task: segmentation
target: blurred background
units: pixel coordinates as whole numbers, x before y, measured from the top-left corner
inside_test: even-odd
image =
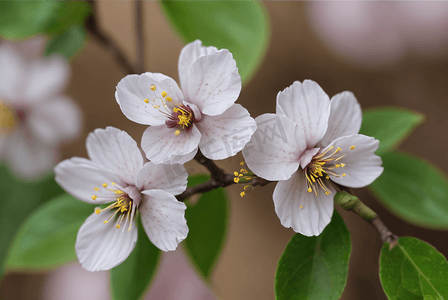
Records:
[[[270,41],[265,58],[255,76],[244,86],[238,102],[248,109],[253,117],[275,111],[276,94],[297,80],[313,79],[331,96],[346,90],[353,91],[363,109],[385,106],[396,106],[418,111],[426,116],[426,120],[398,149],[424,158],[448,173],[448,130],[448,2],[289,2],[272,1],[264,2],[271,25]],[[260,300],[274,299],[274,278],[277,262],[294,232],[282,226],[275,213],[272,198],[274,183],[262,188],[258,187],[243,198],[239,196],[241,186],[231,186],[228,190],[231,209],[227,240],[212,277],[211,289],[216,299],[231,300],[255,299]],[[71,64],[72,72],[71,79],[66,93],[78,103],[84,115],[84,127],[79,139],[62,149],[63,159],[75,156],[86,157],[85,140],[88,133],[99,127],[113,126],[126,131],[139,142],[145,127],[129,121],[121,112],[115,101],[115,86],[126,74],[112,56],[94,37],[90,38],[84,49]],[[9,273],[0,284],[0,299],[109,299],[108,272],[90,273],[75,264],[44,274]],[[347,285],[341,300],[387,299],[380,284],[378,273],[378,259],[382,244],[375,230],[355,214],[339,210],[351,232],[352,248]],[[145,60],[145,71],[159,72],[178,80],[177,64],[180,51],[184,45],[165,19],[158,4],[152,1],[143,3]],[[135,52],[134,9],[132,2],[114,2],[96,2],[96,12],[102,29],[114,39],[132,63],[136,62]],[[448,235],[446,231],[424,229],[404,221],[393,215],[365,189],[359,189],[354,192],[366,204],[378,213],[390,230],[399,236],[412,236],[420,238],[437,248],[443,255],[448,256]],[[201,294],[188,298],[187,286],[193,287],[202,283],[196,282],[181,284],[182,280],[163,281],[157,277],[153,287],[161,286],[163,290],[184,286],[183,292],[171,299],[214,299],[206,288],[198,288]],[[170,253],[163,259],[163,266],[168,269],[167,278],[175,279],[168,271],[183,262],[182,253]],[[242,155],[217,163],[228,172],[238,170]],[[191,173],[205,172],[204,168],[191,161],[186,168]],[[163,294],[148,294],[146,299],[169,299]],[[165,264],[177,258],[179,263]]]

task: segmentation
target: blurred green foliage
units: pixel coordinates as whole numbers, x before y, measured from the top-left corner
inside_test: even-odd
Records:
[[[204,46],[214,46],[219,49],[224,48],[229,50],[233,55],[236,61],[243,83],[247,83],[251,77],[255,74],[265,55],[269,41],[270,31],[270,25],[267,12],[262,2],[250,1],[161,1],[160,4],[167,18],[173,27],[185,42],[188,43],[200,38]]]

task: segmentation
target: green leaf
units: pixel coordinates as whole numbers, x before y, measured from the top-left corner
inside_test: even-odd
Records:
[[[388,208],[401,217],[410,222],[423,226],[433,228],[448,228],[448,181],[445,175],[434,166],[421,158],[413,157],[404,153],[392,152],[382,155],[384,171],[382,175],[372,183],[369,187]]]
[[[51,269],[76,259],[75,246],[76,237],[78,230],[87,217],[93,212],[94,206],[80,201],[67,194],[63,194],[53,199],[42,206],[31,215],[20,229],[14,241],[8,256],[6,264],[8,270],[18,270],[38,271],[44,269]]]
[[[56,15],[60,7],[62,2],[50,1],[0,1],[0,35],[4,38],[19,38],[31,36],[40,33],[45,32]]]
[[[67,30],[72,25],[83,25],[85,19],[90,12],[90,8],[89,4],[83,1],[0,1],[0,36],[9,39],[29,37],[38,34],[44,34],[57,35]]]
[[[53,39],[48,42],[44,54],[47,56],[55,53],[60,54],[64,56],[69,60],[71,58],[81,49],[84,44],[85,38],[86,36],[84,28],[80,26],[73,25],[69,29]]]
[[[199,39],[207,46],[214,46],[219,49],[224,48],[229,50],[233,55],[236,61],[243,83],[248,81],[255,73],[262,61],[266,52],[269,39],[270,28],[266,10],[261,2],[251,1],[160,1],[161,7],[174,28],[186,43]]]
[[[411,237],[400,237],[396,245],[390,251],[390,244],[386,242],[383,246],[380,258],[380,279],[384,290],[389,299],[394,300],[411,300],[418,299],[432,300],[439,300],[448,299],[448,264],[446,258],[434,248],[430,245],[418,239]]]
[[[90,13],[90,6],[88,2],[82,1],[61,1],[62,5],[59,7],[58,11],[55,16],[54,20],[50,23],[48,28],[46,29],[46,33],[56,35],[61,33],[67,30],[72,26],[77,26],[82,27],[86,18]]]
[[[111,270],[111,278],[112,298],[115,300],[136,300],[140,298],[148,287],[155,272],[159,261],[160,254],[160,250],[150,242],[142,225],[140,219],[138,222],[138,237],[136,245],[133,251],[127,259],[121,264]]]
[[[392,150],[404,140],[411,133],[414,128],[422,123],[425,118],[422,114],[408,110],[405,110],[401,108],[385,107],[386,108],[375,109],[364,111],[362,125],[360,130],[360,134],[374,137],[380,141],[378,151],[377,149],[376,154],[380,155],[388,151]]]
[[[204,278],[209,281],[214,266],[220,254],[226,236],[228,212],[229,208],[225,191],[222,187],[203,194],[202,194],[197,203],[193,205],[188,201],[186,202],[187,206],[186,215],[185,215],[189,229],[188,235],[185,241],[185,248],[187,253],[196,267]],[[210,176],[203,174],[189,176],[188,183],[188,187],[195,186],[208,180]]]
[[[0,195],[0,226],[0,252],[0,278],[2,275],[5,267],[4,262],[11,243],[22,223],[35,208],[52,198],[64,192],[55,181],[53,175],[47,176],[35,182],[20,181],[10,174],[5,166],[0,166]]]
[[[351,248],[350,234],[341,216],[334,210],[331,222],[324,230],[321,235],[309,237],[300,234],[296,234],[292,237],[278,263],[275,281],[275,292],[277,300],[281,300],[285,299],[292,300],[307,299],[305,300],[323,299],[328,300],[339,299],[343,291],[346,284],[348,272],[348,264]]]

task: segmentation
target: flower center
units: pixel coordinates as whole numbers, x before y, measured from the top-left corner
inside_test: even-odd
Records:
[[[331,194],[330,190],[326,186],[324,180],[330,180],[330,175],[339,178],[347,176],[344,172],[341,176],[333,171],[333,170],[337,168],[341,168],[345,166],[345,164],[338,161],[343,158],[346,154],[338,156],[337,153],[343,150],[339,147],[333,152],[331,154],[327,154],[335,147],[331,146],[323,152],[313,157],[309,164],[305,168],[304,170],[307,181],[308,188],[308,192],[314,192],[318,197],[318,192],[319,186],[324,191],[326,195]],[[353,150],[355,146],[351,146],[350,149]]]
[[[181,132],[181,130],[189,131],[194,123],[198,121],[195,117],[194,111],[189,105],[185,105],[173,99],[168,95],[166,91],[161,92],[160,96],[157,96],[156,91],[156,86],[151,84],[151,90],[154,94],[154,98],[152,100],[144,99],[144,102],[148,104],[151,103],[154,108],[159,110],[159,111],[167,116],[168,120],[165,121],[165,124],[170,128],[176,128],[175,135],[178,136]]]
[[[18,113],[21,113],[21,111],[16,111],[10,104],[5,101],[0,100],[0,137],[10,134],[15,130],[18,124],[20,119]]]
[[[129,187],[125,189],[130,189],[128,193],[118,188],[114,189],[109,189],[107,183],[103,183],[102,187],[107,190],[115,193],[115,196],[109,197],[100,197],[93,195],[90,197],[94,200],[112,200],[113,202],[104,208],[95,208],[95,213],[99,214],[104,211],[115,210],[115,212],[106,220],[104,221],[105,225],[115,217],[116,223],[115,225],[119,230],[123,224],[124,228],[129,221],[128,231],[130,231],[132,226],[132,222],[136,214],[137,209],[140,199],[135,192],[139,193],[135,187]],[[95,191],[99,191],[99,187],[95,187]],[[116,183],[112,182],[112,186],[116,186]],[[131,196],[135,196],[132,199]]]

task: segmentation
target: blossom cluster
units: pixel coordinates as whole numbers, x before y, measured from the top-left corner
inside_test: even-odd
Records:
[[[218,160],[233,156],[242,150],[248,166],[254,175],[267,180],[278,181],[273,197],[276,211],[283,225],[305,235],[319,235],[330,220],[333,212],[333,195],[340,186],[361,187],[369,184],[382,173],[381,159],[374,154],[379,142],[373,138],[358,134],[362,117],[360,106],[352,93],[344,92],[330,99],[317,83],[307,80],[302,83],[298,81],[278,94],[276,114],[265,114],[253,119],[245,108],[235,103],[241,91],[241,78],[232,55],[228,50],[202,46],[201,41],[197,40],[182,48],[178,65],[181,89],[174,80],[162,74],[149,72],[139,75],[128,75],[119,82],[116,89],[116,100],[125,116],[132,121],[149,126],[142,135],[141,146],[144,156],[133,139],[125,132],[115,128],[98,129],[89,135],[86,142],[89,159],[75,157],[62,162],[55,167],[56,180],[65,190],[80,200],[99,205],[78,231],[76,252],[83,267],[91,271],[108,270],[124,261],[133,250],[137,237],[137,215],[141,216],[142,227],[153,244],[163,251],[172,251],[189,234],[185,216],[186,205],[175,198],[187,188],[187,173],[182,165],[193,158],[200,151],[207,159]]]

